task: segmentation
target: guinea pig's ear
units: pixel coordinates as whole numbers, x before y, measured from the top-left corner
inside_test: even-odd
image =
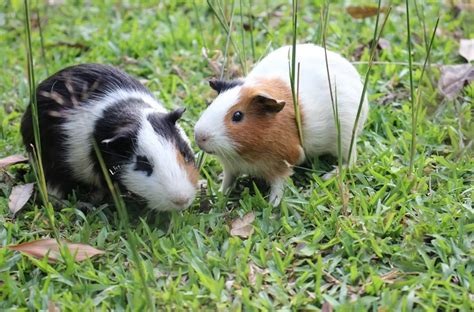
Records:
[[[228,80],[223,80],[213,79],[209,81],[209,83],[210,87],[215,90],[219,94],[224,91],[231,89],[244,83],[242,79]]]
[[[182,116],[186,110],[186,108],[179,108],[174,110],[169,113],[168,114],[167,118],[172,122],[170,123],[176,123]]]
[[[210,82],[209,83],[210,87],[214,90],[219,94],[225,86],[226,85],[226,81],[216,79],[212,79],[208,81]]]
[[[252,99],[252,104],[254,105],[258,105],[259,108],[266,112],[271,113],[277,113],[281,111],[284,107],[286,103],[284,103],[286,102],[281,100],[277,100],[265,94],[262,93],[257,95]]]

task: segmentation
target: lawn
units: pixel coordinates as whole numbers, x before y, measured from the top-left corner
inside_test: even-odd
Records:
[[[441,66],[467,63],[458,53],[460,39],[473,39],[474,13],[466,7],[455,7],[448,1],[409,1],[414,92],[420,105],[412,175],[410,169],[412,123],[405,1],[391,1],[391,8],[368,80],[370,116],[358,144],[358,164],[340,180],[323,181],[320,177],[336,163],[329,157],[297,169],[287,187],[282,205],[274,209],[266,201],[267,190],[248,178],[242,178],[229,197],[218,193],[222,169],[216,158],[205,156],[201,169],[201,179],[206,182],[192,206],[182,213],[156,213],[131,202],[127,207],[130,223],[124,222],[112,201],[93,206],[76,193],[54,210],[54,225],[36,190],[28,203],[14,218],[7,203],[13,187],[36,181],[29,164],[18,164],[0,170],[0,247],[57,236],[70,242],[87,244],[106,252],[78,263],[71,255],[53,262],[0,248],[0,310],[213,310],[277,310],[470,311],[474,310],[474,231],[473,186],[474,168],[473,145],[473,82],[447,98],[438,88]],[[196,119],[216,95],[206,81],[223,73],[227,79],[241,76],[269,51],[293,41],[291,1],[240,0],[216,2],[192,1],[57,1],[31,1],[31,30],[35,75],[38,82],[62,68],[77,63],[94,62],[112,64],[139,78],[167,108],[187,107],[182,124],[191,138]],[[17,0],[0,3],[0,158],[25,153],[19,130],[20,119],[29,101],[24,3]],[[377,17],[355,19],[346,11],[347,1],[330,1],[327,28],[327,47],[350,59],[364,78]],[[322,44],[322,1],[300,1],[296,41]],[[232,221],[253,212],[252,233],[248,238],[231,235]],[[437,17],[441,17],[424,77],[420,77]],[[349,1],[352,5],[376,5],[375,1]],[[230,38],[226,33],[231,19]],[[380,14],[380,24],[387,14]]]

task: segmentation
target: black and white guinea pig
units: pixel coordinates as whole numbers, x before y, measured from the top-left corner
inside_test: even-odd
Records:
[[[185,109],[177,109],[168,113],[164,108],[140,82],[122,71],[111,66],[96,64],[82,64],[63,69],[39,84],[36,91],[41,143],[42,160],[49,193],[61,198],[80,185],[105,195],[106,185],[93,145],[94,139],[97,143],[112,178],[120,187],[143,199],[152,210],[179,210],[187,208],[193,201],[197,187],[198,172],[194,163],[194,156],[188,139],[184,132],[177,124]],[[31,104],[23,116],[21,128],[24,143],[29,153],[34,142]]]
[[[279,204],[283,196],[285,181],[292,173],[292,167],[303,162],[306,157],[313,157],[323,154],[337,155],[337,134],[327,74],[324,49],[312,44],[302,44],[296,46],[296,62],[300,63],[299,90],[299,102],[302,121],[303,147],[299,139],[295,117],[289,77],[289,56],[292,46],[284,46],[274,51],[261,60],[245,78],[231,81],[210,80],[210,86],[218,92],[218,96],[203,113],[195,126],[195,139],[200,148],[206,152],[216,155],[222,162],[224,169],[224,177],[221,190],[227,190],[237,175],[244,173],[265,179],[271,185],[270,202],[275,206]],[[348,159],[351,137],[363,88],[359,74],[350,62],[336,53],[327,51],[332,90],[337,89],[337,100],[341,130],[342,156],[345,162],[350,165],[356,161],[355,143],[350,160]],[[357,129],[357,136],[362,129],[367,117],[368,105],[365,97]]]

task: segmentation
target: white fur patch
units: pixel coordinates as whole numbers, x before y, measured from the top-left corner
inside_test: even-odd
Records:
[[[137,147],[135,151],[136,155],[142,155],[146,156],[153,167],[153,173],[149,176],[143,172],[134,170],[135,164],[133,163],[125,166],[122,181],[126,188],[132,192],[146,199],[150,208],[163,211],[166,210],[181,210],[187,208],[192,202],[196,193],[196,189],[184,167],[183,169],[177,160],[178,151],[173,143],[156,134],[152,126],[144,113],[139,132],[137,136]],[[182,201],[184,204],[177,204],[172,201]]]
[[[196,137],[203,135],[209,139],[201,146],[206,152],[213,153],[218,155],[222,154],[235,153],[234,143],[230,141],[224,119],[230,108],[239,102],[239,94],[242,86],[238,86],[221,93],[217,97],[203,113],[196,124],[194,129]]]

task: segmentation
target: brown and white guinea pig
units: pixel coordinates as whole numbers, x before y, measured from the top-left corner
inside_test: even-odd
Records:
[[[184,132],[177,124],[185,109],[177,109],[168,113],[164,108],[140,82],[122,71],[111,66],[96,64],[82,64],[62,69],[38,85],[36,92],[41,142],[42,160],[49,193],[61,198],[79,185],[98,192],[98,196],[105,193],[106,185],[93,144],[94,139],[97,143],[111,177],[122,189],[130,192],[146,202],[149,208],[157,210],[181,210],[187,208],[193,201],[197,187],[198,172],[194,163],[194,156],[188,139]],[[21,131],[26,148],[30,153],[34,140],[32,121],[32,109],[30,104],[22,119]]]
[[[292,173],[292,167],[303,162],[306,157],[313,157],[323,154],[337,155],[337,135],[325,62],[324,49],[312,44],[302,44],[296,46],[296,62],[300,63],[299,90],[299,102],[301,113],[304,146],[302,146],[298,136],[289,77],[289,56],[292,46],[284,46],[274,51],[261,60],[245,78],[231,81],[210,81],[210,86],[218,92],[218,96],[203,113],[195,126],[195,139],[200,148],[206,152],[216,155],[222,162],[224,169],[224,177],[221,190],[228,190],[237,175],[245,173],[265,179],[271,185],[270,202],[276,206],[280,203],[284,191],[285,181]],[[351,138],[363,87],[359,74],[350,62],[336,53],[327,51],[332,90],[337,89],[337,100],[341,130],[342,156],[346,164],[353,164],[356,159],[355,143],[350,161],[348,158]],[[358,136],[367,118],[368,108],[367,99],[364,99],[357,131]]]

